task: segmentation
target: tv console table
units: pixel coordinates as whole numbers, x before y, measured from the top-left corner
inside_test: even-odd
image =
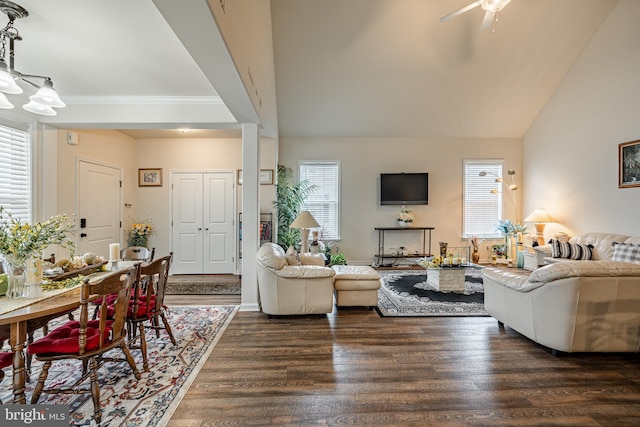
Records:
[[[376,257],[376,262],[378,266],[384,266],[384,258],[391,258],[395,259],[402,258],[406,258],[427,257],[431,256],[431,234],[435,227],[377,227],[373,228],[378,232],[378,249]],[[417,254],[409,254],[405,255],[397,254],[384,254],[384,245],[385,233],[390,231],[395,232],[404,232],[408,231],[413,232],[422,232],[422,252]],[[426,250],[427,239],[428,241],[428,253]]]

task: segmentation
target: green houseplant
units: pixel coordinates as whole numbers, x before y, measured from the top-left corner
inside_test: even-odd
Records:
[[[276,195],[276,200],[273,202],[276,212],[278,224],[277,229],[277,243],[286,250],[290,246],[296,246],[300,241],[299,229],[289,228],[289,225],[295,220],[306,197],[314,191],[317,187],[306,181],[295,182],[293,170],[287,166],[279,164],[277,172]]]

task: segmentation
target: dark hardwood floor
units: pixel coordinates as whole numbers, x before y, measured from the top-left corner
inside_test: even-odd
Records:
[[[585,426],[640,425],[640,356],[633,354],[585,354],[557,357],[507,327],[502,330],[493,318],[380,318],[376,312],[363,309],[344,309],[322,317],[312,316],[268,319],[263,313],[238,312],[174,414],[169,426],[252,426],[347,425],[370,426],[481,425],[560,425]],[[179,299],[172,304],[187,304]]]

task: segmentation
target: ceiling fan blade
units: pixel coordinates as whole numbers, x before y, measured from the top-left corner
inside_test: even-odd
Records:
[[[479,31],[483,31],[491,27],[492,24],[494,19],[495,14],[494,12],[486,11]]]
[[[445,22],[472,9],[481,5],[482,1],[476,1],[458,10],[451,13],[440,18],[440,22],[444,23]]]

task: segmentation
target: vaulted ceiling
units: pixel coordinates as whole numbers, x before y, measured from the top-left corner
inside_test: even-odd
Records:
[[[280,136],[375,136],[516,137],[522,136],[617,2],[606,0],[513,0],[498,15],[499,21],[492,30],[480,31],[484,11],[478,7],[445,23],[440,23],[439,18],[473,2],[469,0],[272,0],[272,13]]]
[[[271,0],[279,136],[408,136],[521,137],[614,6],[617,0],[513,0],[500,14],[493,30],[479,32],[483,12],[479,7],[442,24],[438,18],[472,2],[465,0]],[[56,88],[68,105],[56,118],[43,120],[57,126],[129,129],[139,138],[148,129],[162,130],[183,127],[230,130],[236,128],[243,110],[233,92],[215,75],[216,48],[209,48],[210,64],[193,56],[167,21],[184,10],[183,20],[204,30],[206,26],[215,27],[215,19],[196,12],[208,4],[205,0],[174,2],[167,0],[58,0],[54,1],[18,0],[30,13],[29,17],[15,22],[24,40],[17,42],[16,68],[23,73],[51,75]],[[218,70],[234,68],[221,60]],[[18,108],[11,113],[19,118],[25,114]],[[228,6],[241,7],[241,2],[226,2]],[[201,40],[208,49],[209,40]]]

